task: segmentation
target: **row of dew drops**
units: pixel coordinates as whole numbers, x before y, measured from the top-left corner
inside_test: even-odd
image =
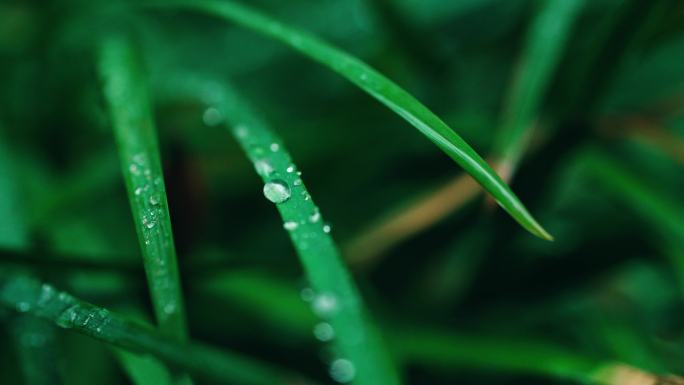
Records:
[[[156,237],[161,239],[162,247],[165,248],[169,246],[170,241],[160,229],[163,217],[166,213],[165,209],[162,204],[163,195],[164,193],[162,176],[153,176],[150,162],[145,153],[138,153],[133,156],[129,166],[129,171],[135,183],[134,194],[139,205],[142,206],[142,215],[141,219],[144,243],[148,246],[152,246],[152,239]],[[166,291],[173,290],[170,280],[164,279],[158,279],[153,281],[158,291]],[[177,304],[173,301],[163,304],[162,312],[166,315],[171,315],[177,311]],[[157,251],[155,257],[158,267],[168,267],[167,255]],[[158,268],[154,270],[154,274],[164,277],[168,275],[168,271]],[[174,296],[166,296],[166,298],[171,298]],[[162,237],[158,237],[161,233]]]
[[[56,318],[56,324],[63,328],[67,328],[77,327],[86,329],[92,333],[100,334],[110,321],[108,309],[85,309],[70,295],[64,292],[56,290],[54,287],[48,284],[42,284],[40,288],[40,293],[36,301],[19,301],[16,305],[16,310],[21,313],[25,313],[31,311],[34,307],[38,310],[42,311],[50,308],[59,306],[60,310]],[[43,342],[41,341],[35,341],[35,345]]]
[[[323,320],[328,319],[337,312],[339,307],[337,299],[332,293],[324,293],[316,294],[312,288],[303,288],[300,295],[305,302],[309,302],[314,313]],[[341,383],[348,383],[353,381],[356,376],[356,368],[353,362],[346,358],[337,357],[330,363],[329,370],[329,374],[334,381]],[[322,342],[330,342],[337,336],[334,327],[329,323],[325,321],[321,321],[314,326],[313,331],[315,338]]]
[[[268,179],[273,175],[278,176],[277,172],[267,158],[265,157],[254,161],[254,166],[258,174],[268,180],[263,186],[263,195],[274,204],[284,203],[292,197],[292,189],[286,181],[280,178]],[[337,298],[331,294],[324,294],[316,295],[312,289],[308,288],[301,291],[301,295],[303,300],[311,303],[314,313],[323,319],[328,318],[338,310]],[[337,358],[330,362],[329,374],[334,381],[341,383],[348,383],[354,380],[356,373],[356,368],[351,360],[344,358]],[[335,337],[336,332],[330,323],[323,321],[315,325],[313,331],[315,338],[322,342],[331,342]],[[313,224],[321,222],[321,215],[319,209],[315,207],[306,220],[300,222],[289,220],[283,223],[284,229],[291,232],[299,228],[301,224],[308,222]],[[217,126],[225,120],[220,110],[214,107],[208,107],[203,113],[203,121],[208,126]],[[302,186],[301,171],[297,171],[295,165],[291,164],[284,170],[289,174],[296,173],[297,178],[293,182],[294,187]],[[240,140],[246,139],[249,135],[249,128],[239,125],[233,130]],[[274,142],[267,146],[272,153],[280,152],[280,145]],[[331,233],[331,225],[323,224],[322,229],[324,233]],[[304,200],[311,200],[310,196],[304,188],[301,193]],[[256,148],[254,152],[258,155],[263,155],[264,151],[260,148]]]

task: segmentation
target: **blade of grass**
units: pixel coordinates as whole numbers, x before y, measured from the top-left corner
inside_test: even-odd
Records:
[[[383,345],[379,335],[366,312],[360,295],[342,260],[330,234],[330,226],[326,224],[303,183],[301,177],[283,143],[271,130],[229,86],[192,80],[187,76],[183,76],[179,87],[201,95],[210,105],[204,114],[205,122],[215,124],[225,118],[231,127],[231,132],[254,165],[257,172],[265,184],[264,193],[269,200],[275,203],[309,280],[316,294],[311,298],[313,311],[332,327],[335,333],[334,346],[338,349],[337,358],[331,365],[330,373],[333,378],[341,382],[351,382],[360,385],[370,385],[379,384],[392,385],[400,383],[399,376]]]
[[[633,173],[615,161],[595,151],[589,151],[582,156],[582,160],[586,164],[592,175],[596,176],[600,183],[616,197],[629,206],[654,229],[653,235],[656,235],[659,242],[656,246],[661,247],[663,253],[669,258],[684,295],[684,259],[682,258],[681,245],[684,240],[684,223],[681,219],[684,215],[684,207],[645,184]]]
[[[409,93],[362,61],[309,34],[293,29],[241,4],[228,1],[209,1],[201,0],[192,2],[182,1],[174,1],[162,3],[150,3],[156,7],[180,7],[205,12],[214,16],[230,20],[283,43],[338,73],[375,98],[415,127],[454,160],[478,181],[511,216],[527,230],[544,239],[552,238],[534,219],[511,190],[480,156],[451,128]]]
[[[241,356],[202,345],[176,341],[144,324],[130,321],[123,317],[106,309],[89,304],[53,287],[25,274],[2,271],[0,275],[0,305],[47,320],[60,327],[89,336],[106,344],[142,354],[151,354],[177,367],[206,375],[230,384],[260,385],[312,383],[299,376]]]
[[[141,64],[133,46],[126,38],[113,36],[104,40],[99,48],[99,70],[104,82],[104,91],[113,124],[123,174],[134,221],[142,253],[154,310],[161,331],[182,341],[188,338],[181,288],[159,150],[145,78]]]
[[[613,385],[623,385],[622,379],[639,374],[653,380],[656,376],[634,367],[602,360],[528,336],[515,338],[500,336],[466,334],[387,321],[382,324],[393,342],[388,346],[396,358],[405,364],[448,371],[468,369],[526,374],[549,378],[572,380],[582,383]],[[304,311],[306,305],[298,300],[300,295],[289,282],[272,276],[251,274],[242,276],[240,281],[253,290],[270,293],[270,301],[291,304],[283,307],[261,306],[245,306],[245,310],[290,335],[303,335],[312,328],[314,321]],[[227,283],[224,275],[207,279],[202,288],[202,294],[233,298],[242,298],[245,289],[236,284]],[[283,317],[292,322],[282,323]]]
[[[576,381],[580,383],[602,385],[623,385],[627,383],[641,384],[642,382],[629,382],[640,378],[647,384],[657,383],[662,377],[628,365],[608,361],[604,362],[546,343],[529,339],[518,339],[485,337],[483,338],[437,331],[433,330],[407,329],[401,333],[402,337],[397,339],[402,344],[395,346],[397,353],[404,360],[419,362],[427,367],[451,370],[466,367],[515,372]]]
[[[57,360],[59,346],[54,329],[45,321],[29,315],[20,315],[10,320],[9,324],[12,331],[12,341],[18,358],[21,374],[26,385],[57,385],[62,383]],[[0,126],[0,245],[4,248],[9,248],[8,252],[14,254],[24,254],[16,250],[24,250],[30,247],[29,227],[26,223],[19,191],[20,191],[19,180],[13,167],[18,159],[12,159],[15,155],[7,148]]]
[[[544,95],[547,90],[553,74],[560,60],[565,44],[569,37],[572,25],[579,15],[585,0],[551,0],[540,3],[541,7],[528,30],[525,47],[519,59],[504,110],[501,125],[501,131],[498,135],[494,147],[495,157],[501,165],[504,180],[509,180],[526,148]]]

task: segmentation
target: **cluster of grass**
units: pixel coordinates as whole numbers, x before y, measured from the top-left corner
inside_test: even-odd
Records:
[[[360,385],[525,383],[530,384],[587,383],[601,385],[680,383],[684,345],[684,219],[682,168],[684,164],[684,71],[684,7],[676,1],[498,0],[390,0],[272,1],[182,0],[150,2],[54,0],[0,4],[0,247],[0,338],[1,382],[24,384],[304,384],[349,383]]]

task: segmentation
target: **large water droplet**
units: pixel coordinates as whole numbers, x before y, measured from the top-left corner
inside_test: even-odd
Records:
[[[288,184],[284,180],[276,179],[269,182],[264,185],[263,192],[266,198],[270,201],[274,203],[281,203],[286,201],[290,198],[291,194],[291,190]]]
[[[203,116],[203,122],[208,126],[216,126],[221,123],[224,119],[223,115],[220,110],[214,107],[209,107],[204,111]]]
[[[325,322],[322,322],[315,325],[313,331],[314,336],[319,340],[323,342],[329,341],[333,339],[335,334],[333,327],[329,323]]]
[[[351,382],[354,378],[356,374],[356,369],[354,365],[350,360],[344,359],[337,359],[332,362],[330,369],[330,377],[337,382],[342,383],[346,383]]]

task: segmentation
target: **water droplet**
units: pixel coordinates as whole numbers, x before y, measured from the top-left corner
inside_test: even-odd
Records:
[[[214,107],[209,107],[204,111],[202,119],[204,123],[208,126],[216,126],[223,122],[224,118],[220,110]]]
[[[296,175],[297,173],[297,176],[301,176],[302,174],[302,172],[301,171],[297,171]]]
[[[313,331],[314,336],[320,341],[325,342],[329,341],[333,339],[335,334],[333,327],[327,322],[322,322],[315,325]]]
[[[134,192],[136,196],[142,195],[141,194],[143,190],[143,188],[141,187],[137,187]]]
[[[159,205],[161,201],[160,195],[156,194],[154,194],[150,196],[149,201],[151,205]]]
[[[315,294],[312,288],[305,288],[301,290],[300,294],[300,298],[306,302],[310,302],[315,298]]]
[[[298,186],[302,185],[302,180],[300,179],[296,179],[293,183],[294,186]]]
[[[23,301],[17,303],[16,306],[17,311],[22,312],[28,312],[31,308],[31,304],[28,302]]]
[[[277,143],[272,143],[270,146],[270,150],[273,152],[275,152],[279,151],[279,144]]]
[[[309,221],[312,223],[316,223],[317,222],[321,219],[321,215],[317,208],[309,217]]]
[[[327,224],[323,226],[323,231],[326,233],[330,233],[331,231],[331,226]]]
[[[145,216],[142,221],[143,225],[149,229],[151,229],[156,226],[156,221]]]
[[[292,173],[295,169],[294,165],[289,165],[291,166],[288,166],[286,170],[288,173]]]
[[[134,163],[129,166],[129,170],[131,173],[132,174],[138,176],[136,175],[140,175],[140,169],[138,165]]]
[[[263,192],[266,198],[270,201],[274,203],[281,203],[286,201],[290,198],[291,194],[291,190],[288,184],[284,180],[276,179],[269,182],[264,185]]]
[[[56,324],[60,327],[65,328],[69,328],[73,327],[78,316],[78,312],[79,306],[77,305],[72,305],[67,308],[60,313],[56,320]]]
[[[235,134],[240,138],[245,138],[249,135],[249,131],[247,127],[243,125],[237,125],[235,128]]]
[[[273,168],[268,161],[264,160],[259,160],[254,163],[254,165],[256,170],[259,175],[267,177],[273,172]]]
[[[354,365],[350,360],[344,359],[336,359],[331,364],[329,373],[333,380],[340,383],[347,383],[352,381],[355,377],[356,373],[356,369]]]
[[[312,308],[315,314],[321,317],[327,317],[336,311],[338,306],[336,297],[331,294],[324,294],[319,295],[315,297],[312,304]]]
[[[298,226],[297,222],[292,221],[289,221],[285,222],[283,227],[287,230],[290,231],[291,231],[295,230]]]
[[[163,309],[164,313],[169,314],[171,314],[175,312],[176,311],[176,307],[175,303],[169,303],[165,305]]]

